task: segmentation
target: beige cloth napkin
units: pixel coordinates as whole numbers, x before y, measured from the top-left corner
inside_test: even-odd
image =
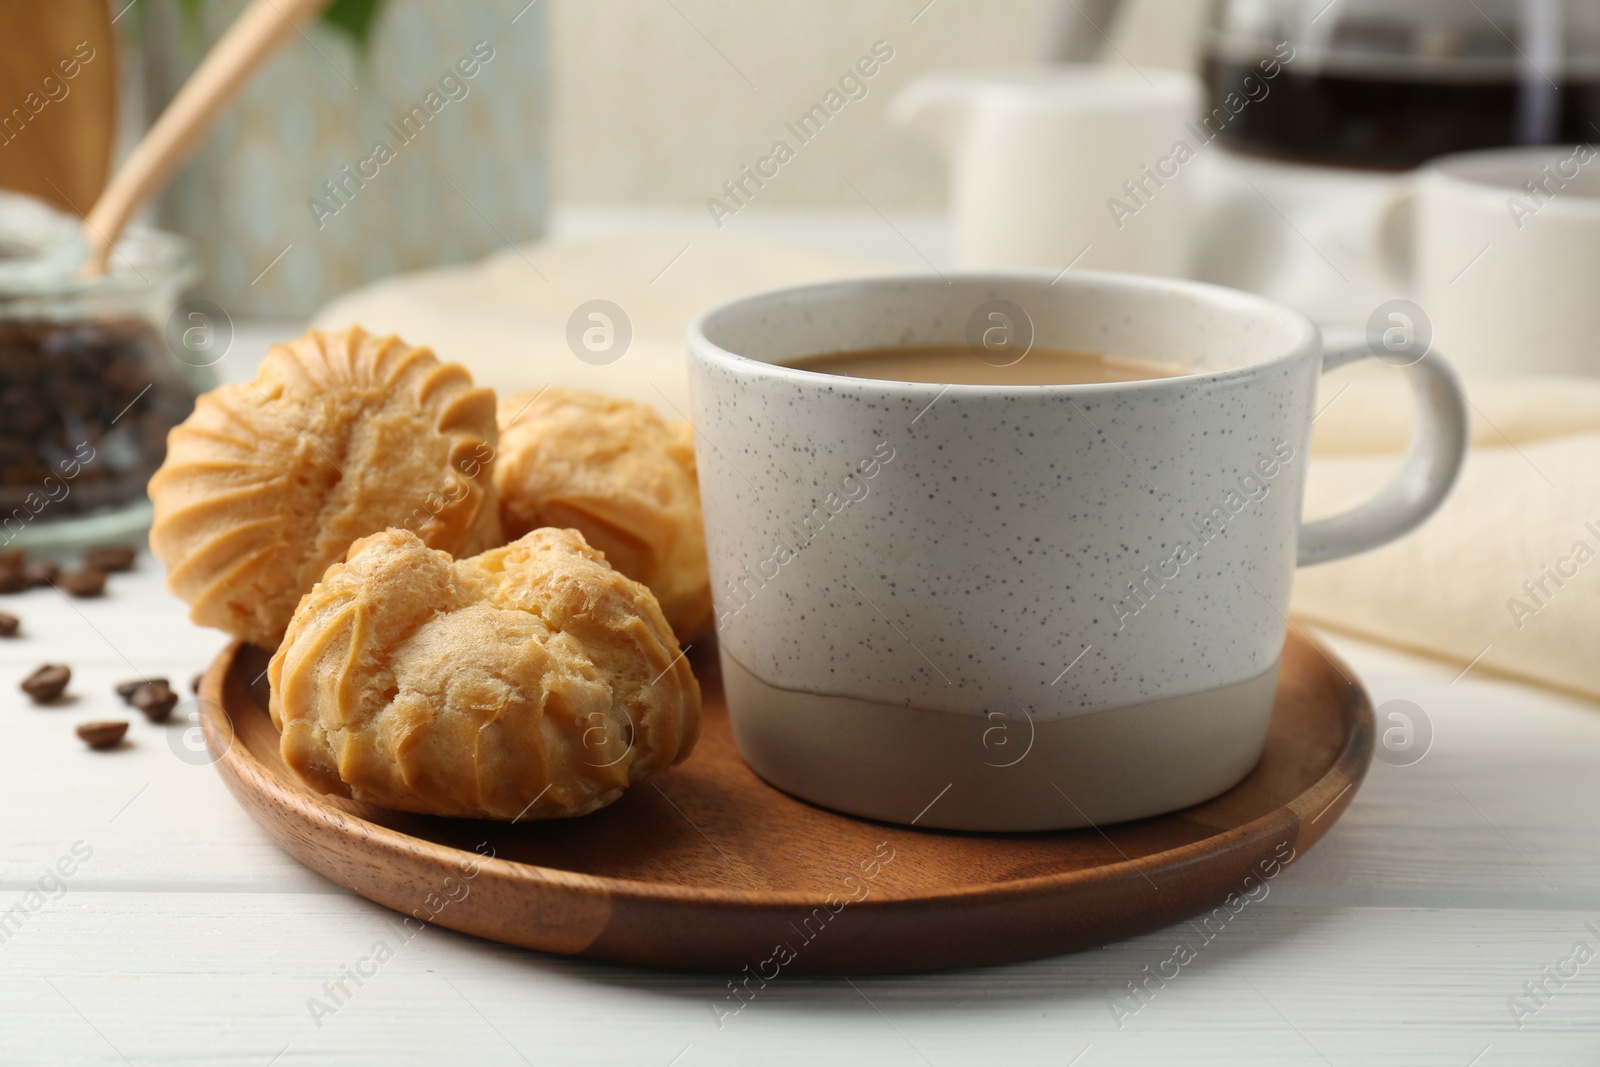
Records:
[[[1600,657],[1591,651],[1600,613],[1600,380],[1529,380],[1467,384],[1473,414],[1473,448],[1459,485],[1440,513],[1418,532],[1366,555],[1299,571],[1292,608],[1301,617],[1377,640],[1600,697]],[[727,234],[661,235],[540,244],[506,252],[479,264],[397,277],[340,297],[316,316],[316,325],[337,328],[355,322],[435,349],[502,393],[558,384],[627,396],[681,416],[689,411],[682,333],[691,316],[711,303],[758,289],[884,271],[880,265]],[[1324,379],[1305,509],[1311,519],[1343,509],[1371,496],[1396,467],[1409,435],[1412,401],[1399,371],[1369,362]],[[614,363],[597,367],[575,357],[566,340],[568,319],[577,306],[599,297],[623,307],[634,333],[628,352]]]
[[[1600,381],[1581,379],[1468,380],[1465,390],[1472,406],[1472,449],[1457,487],[1440,511],[1421,529],[1390,545],[1357,557],[1299,571],[1291,609],[1302,617],[1370,638],[1543,683],[1600,697],[1600,660],[1594,642],[1600,631]],[[1305,514],[1311,519],[1339,511],[1368,497],[1395,469],[1410,432],[1411,399],[1400,372],[1376,362],[1324,379],[1324,409],[1315,426]]]

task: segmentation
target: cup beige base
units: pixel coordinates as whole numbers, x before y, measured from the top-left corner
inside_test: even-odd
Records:
[[[1255,766],[1263,749],[1276,691],[1278,665],[1252,679],[1213,690],[1037,724],[914,708],[778,688],[761,681],[723,649],[720,660],[733,735],[742,757],[765,781],[799,798],[848,814],[932,828],[972,831],[1044,831],[1096,826],[1161,814],[1204,801],[1232,788]]]

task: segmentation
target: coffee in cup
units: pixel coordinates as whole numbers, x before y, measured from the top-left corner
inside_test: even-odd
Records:
[[[1089,352],[1037,347],[1006,363],[977,359],[967,345],[929,345],[848,351],[814,355],[787,364],[811,372],[879,380],[968,385],[1054,385],[1110,383],[1172,376],[1182,372],[1178,368],[1147,361]]]

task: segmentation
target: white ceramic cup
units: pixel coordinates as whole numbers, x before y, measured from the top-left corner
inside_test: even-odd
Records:
[[[824,806],[890,821],[968,830],[1041,830],[1125,820],[1182,808],[1228,790],[1257,762],[1270,718],[1294,567],[1374,548],[1422,523],[1449,491],[1467,446],[1464,402],[1450,369],[1432,353],[1400,369],[1416,389],[1418,420],[1412,451],[1396,479],[1355,511],[1306,525],[1299,514],[1319,372],[1372,354],[1364,347],[1324,355],[1319,332],[1303,314],[1248,294],[1201,284],[1112,273],[1036,273],[858,279],[747,296],[702,312],[688,328],[691,395],[724,681],[735,740],[748,764],[775,786]],[[990,364],[1026,358],[1033,345],[1112,354],[1173,365],[1180,376],[1095,385],[948,385],[857,379],[783,366],[806,355],[919,344],[965,345]]]
[[[1432,340],[1463,372],[1496,375],[1538,374],[1600,376],[1600,150],[1585,144],[1483,151],[1440,157],[1421,170],[1398,194],[1386,221],[1385,247],[1396,282],[1412,292],[1431,326]]]
[[[1199,144],[1183,123],[1197,112],[1200,88],[1193,76],[1170,71],[1137,72],[1121,66],[1081,64],[976,71],[932,76],[910,86],[893,102],[891,116],[942,150],[950,164],[953,255],[962,268],[985,269],[1027,267],[1126,270],[1181,276],[1190,271],[1194,245],[1190,215],[1191,182],[1171,156],[1178,140]]]

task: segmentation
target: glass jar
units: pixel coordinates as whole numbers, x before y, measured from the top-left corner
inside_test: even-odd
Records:
[[[194,258],[186,240],[159,231],[132,229],[116,245],[107,274],[92,279],[78,276],[83,250],[78,221],[28,197],[0,193],[0,548],[21,547],[61,552],[140,535],[151,517],[145,484],[164,460],[167,431],[190,414],[198,390],[208,387],[210,371],[173,358],[163,337],[181,294],[195,280]]]

